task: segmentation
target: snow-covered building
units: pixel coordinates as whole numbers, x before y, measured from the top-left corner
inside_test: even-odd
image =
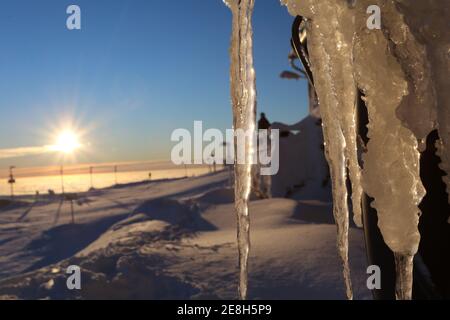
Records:
[[[331,201],[331,186],[328,167],[324,154],[323,145],[323,137],[320,117],[316,114],[312,113],[297,123],[292,125],[287,125],[282,123],[276,122],[272,124],[272,129],[280,129],[280,168],[278,174],[272,177],[272,196],[277,197],[287,197],[306,200],[316,200]]]

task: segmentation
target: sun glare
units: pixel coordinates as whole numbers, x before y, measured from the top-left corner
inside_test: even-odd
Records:
[[[54,149],[68,154],[73,152],[81,146],[79,139],[76,133],[70,130],[65,130],[59,134],[56,141],[56,145],[54,145]]]

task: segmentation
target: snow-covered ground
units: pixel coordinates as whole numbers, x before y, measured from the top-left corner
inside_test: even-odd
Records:
[[[5,298],[45,299],[233,299],[237,297],[238,270],[236,240],[236,221],[233,202],[233,192],[228,186],[228,173],[221,172],[192,178],[137,183],[80,194],[75,209],[76,224],[71,224],[70,203],[64,203],[58,216],[59,199],[42,198],[31,206],[28,198],[19,198],[15,204],[0,202],[0,295]],[[266,200],[254,200],[250,202],[252,251],[250,256],[249,299],[346,299],[340,262],[336,249],[336,228],[333,223],[331,204],[314,200],[297,200],[275,198]],[[355,295],[356,299],[372,298],[366,287],[366,265],[362,230],[352,228],[350,234],[350,256]],[[80,265],[82,272],[82,290],[69,291],[66,286],[65,268],[70,265]]]

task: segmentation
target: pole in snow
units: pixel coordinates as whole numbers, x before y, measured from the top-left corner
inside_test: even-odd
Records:
[[[93,169],[92,165],[89,169],[90,179],[90,189],[93,189]]]
[[[15,166],[10,166],[9,170],[10,174],[8,182],[10,185],[11,199],[15,198],[14,197],[14,185],[16,181],[13,175],[13,169],[15,169]]]
[[[74,209],[73,199],[71,199],[70,202],[71,210],[71,214],[72,224],[75,224]]]
[[[60,166],[60,170],[61,186],[61,191],[63,195],[65,194],[64,185],[64,169],[63,165]]]

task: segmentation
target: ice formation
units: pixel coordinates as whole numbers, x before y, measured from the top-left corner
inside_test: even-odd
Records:
[[[420,211],[418,206],[425,194],[420,178],[419,151],[423,150],[425,140],[430,131],[437,128],[440,134],[439,149],[444,171],[450,173],[450,154],[448,147],[450,136],[450,94],[446,88],[450,69],[450,33],[448,23],[450,4],[445,0],[428,0],[422,1],[404,0],[282,0],[292,15],[302,15],[308,19],[308,38],[310,58],[321,109],[327,156],[333,181],[334,214],[338,229],[338,248],[343,262],[348,298],[352,298],[350,277],[348,265],[348,216],[346,180],[348,169],[353,191],[352,197],[356,223],[360,224],[360,202],[362,189],[375,200],[372,204],[377,211],[380,230],[386,243],[394,253],[397,272],[396,295],[398,299],[410,299],[412,295],[412,279],[413,257],[417,252],[420,239],[418,228]],[[369,139],[363,159],[363,171],[358,167],[355,96],[358,89],[364,93],[369,115]],[[367,8],[371,5],[379,5],[382,16],[382,29],[367,29]],[[448,175],[445,180],[449,191],[450,179]]]
[[[233,113],[233,124],[235,130],[242,129],[247,132],[255,130],[256,116],[256,98],[255,75],[253,64],[253,45],[252,16],[254,5],[254,0],[224,0],[225,4],[231,9],[233,17],[231,47],[230,51],[231,59],[231,70],[230,74],[231,88],[231,94]],[[248,261],[250,246],[250,223],[248,207],[248,202],[251,189],[251,179],[252,161],[254,153],[253,139],[246,139],[245,154],[246,159],[245,164],[235,164],[235,205],[238,221],[238,244],[240,273],[239,280],[239,295],[240,299],[246,299],[247,295],[248,279]]]

